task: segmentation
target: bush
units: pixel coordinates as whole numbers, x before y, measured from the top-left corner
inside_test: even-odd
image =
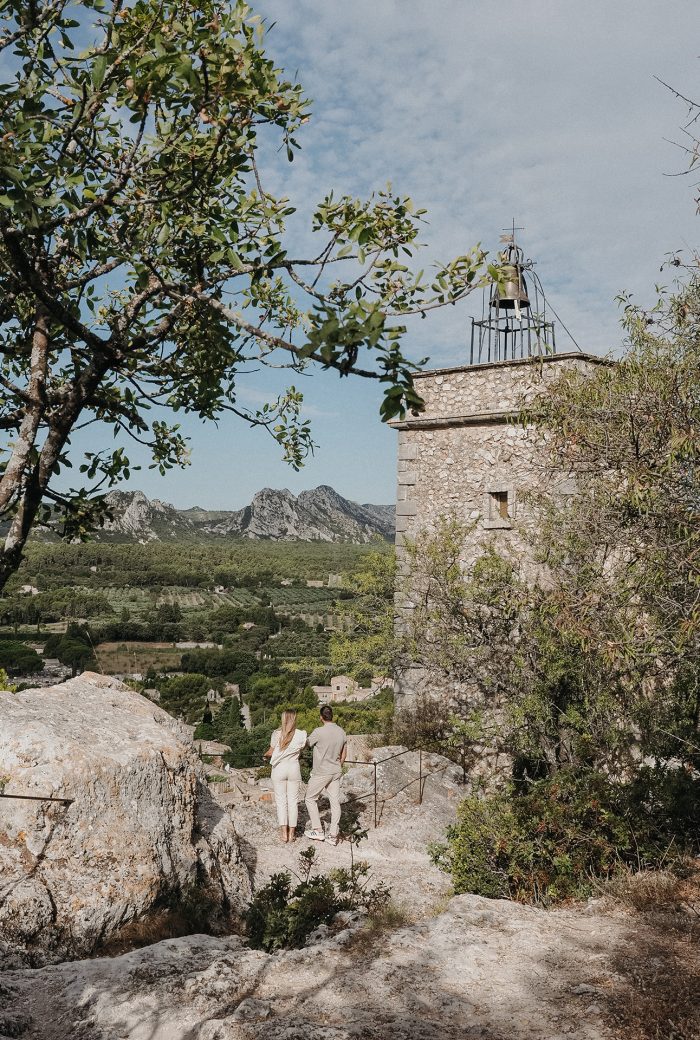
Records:
[[[193,734],[193,741],[213,741],[217,740],[217,734],[215,729],[211,722],[200,722],[195,728]]]
[[[233,768],[246,768],[257,767],[262,764],[264,751],[268,750],[271,731],[270,726],[257,727],[250,731],[243,729],[232,730],[223,738],[217,737],[230,745],[231,751],[223,756],[224,762]]]
[[[380,914],[389,901],[390,892],[383,884],[370,888],[369,866],[363,862],[356,862],[352,856],[350,869],[338,868],[325,875],[313,873],[316,851],[312,846],[300,853],[299,875],[293,875],[288,871],[273,875],[268,884],[257,893],[247,911],[245,920],[250,946],[272,952],[284,948],[299,948],[304,946],[310,934],[321,924],[330,924],[337,913],[343,910],[362,910],[373,916]],[[362,840],[366,833],[355,828],[350,837],[351,848]]]
[[[637,871],[677,863],[698,839],[698,831],[678,832],[670,806],[674,799],[684,799],[677,815],[697,819],[700,784],[680,771],[672,777],[647,774],[645,787],[638,778],[632,785],[615,784],[602,774],[584,770],[567,770],[533,784],[525,794],[509,792],[465,799],[458,808],[458,823],[447,831],[447,844],[431,847],[432,860],[452,874],[455,892],[544,904],[590,895],[594,879],[606,879],[632,865]]]
[[[328,924],[341,908],[332,881],[327,876],[316,876],[300,882],[295,887],[292,874],[286,872],[273,875],[270,881],[255,897],[246,915],[246,924],[251,947],[273,952],[281,948],[298,948],[303,946],[311,932],[322,923]]]
[[[72,668],[74,673],[79,669],[95,666],[92,636],[88,628],[75,624],[70,624],[64,634],[53,634],[46,640],[44,648],[44,656],[49,658],[55,657],[63,664]]]

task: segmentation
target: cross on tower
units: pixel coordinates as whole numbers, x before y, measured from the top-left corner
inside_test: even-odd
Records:
[[[512,219],[512,227],[509,229],[501,229],[505,233],[500,236],[500,242],[506,244],[515,244],[515,232],[521,230],[525,230],[525,227],[515,226],[515,218]]]

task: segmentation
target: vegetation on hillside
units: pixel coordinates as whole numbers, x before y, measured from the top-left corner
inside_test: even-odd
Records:
[[[318,724],[318,698],[310,686],[327,684],[334,669],[330,649],[335,633],[324,626],[347,626],[347,609],[356,594],[351,575],[392,552],[387,545],[236,543],[221,545],[177,542],[164,545],[34,545],[1,603],[0,638],[11,672],[27,675],[30,666],[40,671],[43,661],[27,643],[28,639],[43,645],[45,657],[57,658],[74,672],[87,668],[139,677],[134,684],[157,699],[163,708],[196,728],[196,738],[220,740],[232,747],[226,761],[237,767],[259,766],[284,707],[295,706],[300,713],[300,724],[309,730]],[[359,704],[337,705],[338,717],[349,732],[385,732],[389,725],[391,698],[384,695]],[[374,675],[374,662],[357,650],[358,678]],[[307,586],[331,575],[346,575],[340,588]],[[236,686],[250,711],[251,731],[244,729]],[[164,565],[175,585],[154,583]],[[79,613],[87,602],[105,607],[96,613]],[[322,600],[323,621],[313,612]],[[193,576],[202,577],[197,587],[186,583]],[[355,638],[349,630],[342,640]],[[223,580],[241,583],[224,586]]]

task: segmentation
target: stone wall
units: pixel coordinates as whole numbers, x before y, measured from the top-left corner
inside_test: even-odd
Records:
[[[452,515],[473,528],[464,548],[463,562],[473,560],[488,541],[517,561],[524,576],[534,576],[535,567],[529,546],[538,521],[533,506],[526,501],[527,493],[551,480],[533,433],[518,421],[519,411],[565,370],[576,369],[586,371],[607,362],[595,356],[578,353],[424,372],[416,378],[417,389],[427,404],[424,412],[393,424],[399,430],[396,518],[396,539],[400,563],[403,540],[433,529],[442,516]],[[414,693],[418,675],[403,679],[400,693]],[[559,492],[570,490],[564,477],[558,483]],[[410,609],[410,604],[399,605],[399,624],[402,610]]]
[[[475,416],[516,410],[539,394],[564,370],[586,370],[594,365],[608,362],[596,356],[579,353],[570,353],[538,358],[518,359],[494,363],[462,366],[423,372],[416,376],[416,388],[425,401],[426,408],[420,419],[447,417]]]

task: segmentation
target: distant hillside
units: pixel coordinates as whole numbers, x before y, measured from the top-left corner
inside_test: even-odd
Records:
[[[356,504],[344,498],[329,486],[320,486],[295,496],[287,490],[264,489],[257,493],[250,504],[242,509],[233,511],[204,509],[199,507],[180,509],[157,499],[150,500],[140,491],[113,491],[106,496],[113,516],[94,536],[98,541],[147,541],[192,538],[240,538],[282,540],[304,540],[365,542],[378,535],[391,540],[394,535],[394,507],[388,505]]]

